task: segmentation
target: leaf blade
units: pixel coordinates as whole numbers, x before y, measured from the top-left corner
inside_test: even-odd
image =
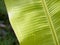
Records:
[[[6,3],[6,6],[8,11],[9,17],[12,26],[21,45],[49,45],[50,44],[50,45],[54,45],[54,42],[52,37],[52,34],[50,30],[51,30],[48,24],[48,21],[47,18],[46,18],[47,16],[46,16],[44,11],[45,9],[43,9],[41,2],[42,0],[18,0],[17,1],[16,0],[14,1],[14,0],[10,0],[9,2],[8,0],[5,0]],[[49,7],[49,12],[48,13],[50,16],[47,17],[51,18],[52,21],[54,23],[55,28],[54,27],[52,29],[54,28],[54,30],[56,29],[56,25],[54,21],[55,21],[55,17],[57,22],[57,19],[60,19],[58,17],[56,18],[57,15],[56,13],[58,12],[59,10],[56,9],[59,9],[59,8],[57,8],[57,7],[59,7],[59,6],[57,6],[58,5],[56,2],[55,4],[57,4],[57,5],[54,6],[57,6],[55,10],[57,10],[56,12],[55,11],[53,12],[51,10],[52,5],[51,6],[49,5],[48,7]],[[53,3],[54,0],[51,0],[51,2],[50,1],[46,3],[49,3],[50,2],[50,3],[52,2]],[[57,26],[60,27],[58,26],[59,23],[57,23]],[[9,3],[14,2],[12,4]],[[21,5],[21,4],[23,4]],[[17,5],[19,5],[17,6]],[[31,7],[33,7],[31,8]],[[52,16],[52,15],[54,15]],[[53,25],[51,24],[51,25]],[[54,35],[56,35],[54,34]],[[46,1],[47,1],[47,0]],[[26,3],[26,4],[25,4]],[[54,10],[54,9],[53,10]],[[51,11],[51,12],[50,11]],[[49,14],[50,13],[50,14]],[[50,14],[51,14],[51,15]],[[55,14],[56,14],[56,15]],[[59,15],[58,15],[59,16]],[[51,16],[51,17],[50,16]],[[49,19],[50,20],[50,19]],[[51,26],[52,27],[52,26]],[[58,37],[58,36],[57,36]],[[54,38],[55,38],[55,37]],[[58,41],[57,41],[58,42]],[[56,44],[57,44],[57,43]]]

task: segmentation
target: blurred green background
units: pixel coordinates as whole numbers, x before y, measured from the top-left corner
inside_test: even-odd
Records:
[[[0,0],[0,45],[19,45],[18,41],[12,28],[9,22],[8,16],[5,5],[3,0]]]

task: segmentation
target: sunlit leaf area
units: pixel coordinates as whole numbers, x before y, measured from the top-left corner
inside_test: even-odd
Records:
[[[0,0],[2,1],[0,5],[1,5],[0,9],[1,15],[0,14],[1,21],[0,22],[1,22],[0,26],[1,28],[0,32],[2,32],[1,39],[1,43],[0,44],[3,45],[18,45],[17,41],[18,43],[19,41],[19,45],[60,45],[60,0],[3,0],[5,1]],[[12,25],[13,31],[11,28]],[[3,3],[4,1],[4,5]],[[8,19],[9,17],[9,21]],[[9,25],[11,24],[11,26]],[[10,24],[9,23],[10,21]]]

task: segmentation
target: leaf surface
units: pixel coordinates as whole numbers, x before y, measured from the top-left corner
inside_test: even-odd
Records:
[[[13,28],[18,39],[20,43],[20,45],[60,45],[60,0],[4,0],[5,2],[8,13],[9,19]]]

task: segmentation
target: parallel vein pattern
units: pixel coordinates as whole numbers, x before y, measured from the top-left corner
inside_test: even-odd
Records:
[[[7,9],[9,16],[8,14],[9,18],[9,19],[14,30],[14,32],[15,32],[18,39],[20,43],[20,45],[60,45],[59,42],[60,44],[60,0],[5,0],[6,5]]]
[[[59,43],[57,35],[53,24],[49,11],[45,0],[42,0],[42,4],[46,15],[47,17],[50,28],[50,29],[52,33],[52,35],[54,42],[55,45],[59,45]]]

